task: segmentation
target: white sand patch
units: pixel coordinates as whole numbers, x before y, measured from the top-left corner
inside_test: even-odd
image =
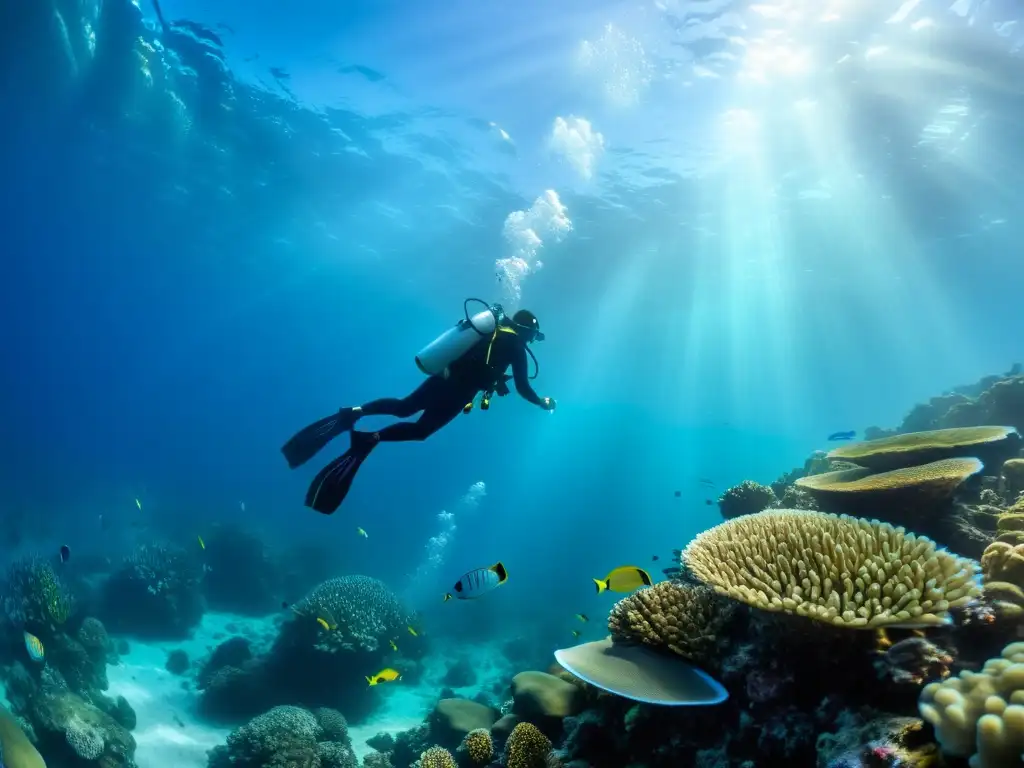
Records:
[[[136,762],[146,768],[206,768],[208,761],[207,752],[214,747],[224,743],[231,729],[215,727],[201,722],[194,712],[197,696],[189,683],[191,676],[172,675],[165,667],[168,653],[175,649],[183,649],[193,662],[202,660],[213,647],[234,634],[245,635],[257,645],[274,631],[270,620],[256,620],[209,612],[191,639],[181,641],[146,643],[129,639],[130,653],[123,657],[119,665],[108,667],[109,696],[125,696],[137,714],[137,727],[132,733],[137,743]],[[226,628],[233,623],[234,633]]]

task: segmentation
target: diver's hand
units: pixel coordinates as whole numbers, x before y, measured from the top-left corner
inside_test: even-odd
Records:
[[[554,411],[557,405],[556,401],[553,398],[547,397],[542,398],[541,406],[544,410],[549,411]]]

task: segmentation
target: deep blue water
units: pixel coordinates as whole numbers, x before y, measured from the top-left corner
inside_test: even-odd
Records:
[[[912,405],[946,389],[1004,369],[1021,357],[1021,120],[1024,115],[1022,39],[1012,3],[973,3],[863,4],[856,17],[823,22],[819,4],[786,4],[778,17],[744,2],[386,3],[163,3],[164,29],[149,4],[59,2],[3,6],[0,333],[2,356],[0,501],[16,549],[45,549],[65,539],[86,550],[117,552],[152,532],[131,527],[137,497],[153,529],[200,531],[213,520],[239,519],[279,539],[317,538],[335,550],[339,572],[367,572],[404,585],[447,508],[458,524],[437,578],[439,591],[466,569],[502,558],[513,575],[510,587],[480,612],[569,613],[593,592],[590,578],[626,561],[647,562],[719,520],[697,478],[713,477],[721,490],[747,477],[766,483],[804,460],[832,431],[895,424]],[[412,356],[459,315],[467,295],[532,308],[541,320],[539,393],[559,399],[553,416],[512,397],[462,418],[424,444],[386,445],[367,462],[344,509],[326,519],[302,507],[303,493],[316,467],[288,472],[277,448],[295,429],[345,404],[408,392],[422,380]],[[542,268],[523,277],[518,301],[496,277],[496,262],[517,252],[502,226],[554,189],[572,225],[560,238],[543,232]],[[604,138],[588,177],[551,140],[555,118],[583,118]],[[460,508],[459,499],[480,480],[488,490],[474,513]],[[119,520],[111,531],[98,532],[99,513]]]

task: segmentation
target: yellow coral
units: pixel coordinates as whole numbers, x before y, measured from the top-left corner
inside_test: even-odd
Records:
[[[608,619],[608,630],[616,639],[637,642],[656,648],[665,648],[698,664],[705,662],[717,643],[722,628],[733,611],[733,606],[722,599],[710,588],[669,581],[665,581],[634,593],[619,601],[613,608]]]
[[[876,471],[884,471],[918,465],[945,459],[972,455],[977,450],[995,447],[1001,443],[1019,440],[1016,428],[1007,426],[976,426],[915,432],[841,446],[831,451],[827,458],[849,461]]]
[[[535,726],[527,722],[520,722],[514,727],[507,740],[505,751],[507,768],[545,768],[546,762],[552,747],[550,740]]]
[[[434,746],[421,753],[420,758],[420,764],[421,768],[457,768],[457,764],[451,753],[447,750],[439,746]]]
[[[970,757],[971,768],[1003,768],[1021,764],[1021,754],[1024,749],[1024,643],[1012,643],[1004,648],[1000,657],[987,661],[979,673],[964,671],[957,677],[925,686],[918,701],[921,717],[934,727],[938,742],[944,753],[951,756]]]
[[[983,468],[982,462],[975,458],[955,458],[932,462],[927,464],[878,473],[862,468],[825,473],[798,479],[796,485],[809,491],[814,495],[827,499],[842,496],[863,496],[894,493],[920,495],[939,501],[948,499],[963,482]]]
[[[1001,482],[1003,489],[1008,495],[1009,498],[1014,499],[1024,491],[1024,458],[1015,458],[1005,461],[1002,467],[1001,478]]]
[[[985,579],[989,581],[1006,581],[1017,584],[1024,584],[1024,545],[1012,545],[1008,543],[996,541],[987,546],[981,558],[981,566]]]
[[[491,762],[493,755],[493,744],[490,732],[482,727],[468,732],[462,741],[461,750],[465,752],[474,765],[485,765]]]
[[[698,535],[683,551],[681,559],[695,576],[720,593],[763,610],[796,614],[844,628],[871,629],[889,625],[922,626],[948,623],[948,608],[964,605],[981,594],[977,579],[977,564],[937,547],[933,541],[879,521],[801,510],[772,510],[727,521]]]

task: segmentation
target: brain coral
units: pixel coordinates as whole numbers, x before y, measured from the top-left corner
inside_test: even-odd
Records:
[[[698,664],[704,663],[717,645],[721,630],[734,611],[734,605],[720,598],[711,588],[679,582],[665,581],[646,589],[639,590],[616,603],[608,617],[608,629],[615,639],[637,642],[657,648],[665,648]]]
[[[480,766],[489,764],[493,757],[493,742],[489,730],[481,728],[469,732],[465,737],[460,748],[474,765]]]
[[[919,708],[922,718],[933,726],[942,751],[948,755],[970,758],[971,768],[1002,768],[1021,765],[1021,754],[1024,750],[1024,642],[1006,645],[1000,657],[988,660],[980,672],[963,671],[959,676],[925,686],[919,698]]]
[[[803,616],[841,627],[864,629],[890,625],[918,626],[948,623],[948,608],[963,605],[980,594],[976,563],[938,548],[933,541],[880,522],[802,510],[771,510],[730,520],[698,535],[683,551],[681,559],[694,575],[720,593],[760,609]]]
[[[297,613],[314,619],[321,618],[336,628],[324,633],[324,643],[333,649],[342,650],[357,649],[367,651],[378,650],[383,638],[391,637],[407,625],[407,615],[398,599],[384,582],[370,577],[355,575],[330,579],[322,583],[293,608]]]
[[[935,430],[895,435],[875,440],[848,444],[832,450],[827,456],[831,459],[845,460],[876,471],[887,471],[951,458],[972,456],[995,449],[999,449],[1019,442],[1020,438],[1014,427],[1000,426],[977,426]]]
[[[232,757],[232,762],[261,765],[272,760],[276,754],[298,746],[313,745],[322,734],[322,729],[313,714],[306,710],[295,706],[277,706],[253,719],[230,734],[227,740],[227,748]]]
[[[508,738],[505,749],[505,761],[507,768],[544,768],[549,754],[552,748],[552,743],[537,727],[528,722],[520,722],[513,729]]]
[[[451,753],[447,750],[438,746],[434,746],[422,753],[420,757],[420,768],[456,768],[457,765]]]

